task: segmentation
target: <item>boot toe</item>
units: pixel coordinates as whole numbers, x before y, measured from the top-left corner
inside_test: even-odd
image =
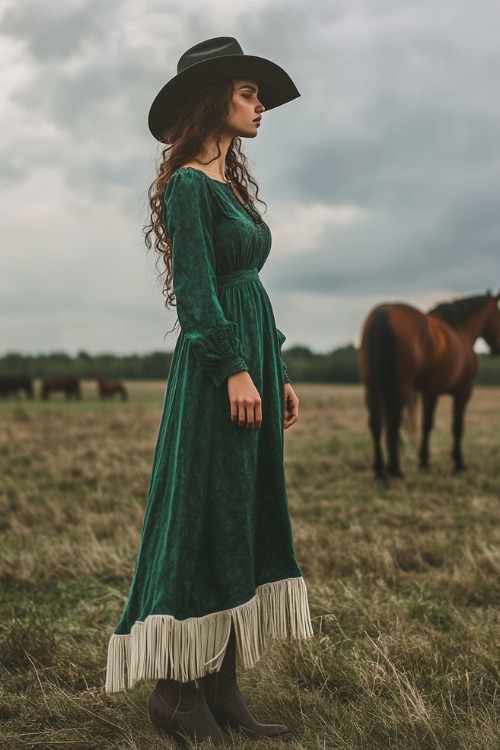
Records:
[[[257,722],[251,726],[238,725],[238,729],[246,734],[253,737],[265,737],[270,738],[291,739],[292,735],[288,727],[284,725],[276,724],[264,724]]]

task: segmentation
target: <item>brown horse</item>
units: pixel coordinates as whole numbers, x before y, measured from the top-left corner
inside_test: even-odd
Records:
[[[27,376],[0,376],[0,397],[7,397],[13,394],[18,400],[19,398],[20,392],[24,392],[28,399],[33,399],[33,382],[31,377]]]
[[[120,394],[122,401],[127,401],[127,391],[123,383],[119,381],[111,381],[107,380],[101,376],[95,374],[94,378],[97,382],[99,395],[101,400],[108,398],[112,398],[115,394]]]
[[[475,341],[481,337],[487,342],[493,354],[500,354],[500,311],[498,307],[499,295],[488,294],[460,299],[438,305],[426,314],[409,305],[399,303],[378,305],[367,317],[363,329],[359,357],[362,378],[365,385],[365,400],[369,413],[369,424],[374,444],[374,472],[379,479],[387,475],[402,477],[399,459],[399,431],[403,409],[410,406],[413,392],[418,391],[422,393],[423,413],[422,438],[419,452],[420,468],[427,469],[429,462],[429,435],[433,425],[434,412],[439,394],[449,394],[454,398],[453,419],[453,431],[454,441],[452,453],[455,471],[465,469],[461,447],[464,411],[472,392],[473,383],[478,367],[478,359],[473,349]],[[388,461],[385,468],[381,446],[381,436],[385,427]]]
[[[73,398],[77,400],[81,400],[80,382],[78,378],[73,376],[56,376],[54,377],[46,377],[42,380],[41,389],[41,398],[44,400],[48,400],[51,393],[55,391],[63,391],[67,400]]]

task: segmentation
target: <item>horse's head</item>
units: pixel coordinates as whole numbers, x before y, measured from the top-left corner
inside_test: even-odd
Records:
[[[488,299],[485,309],[487,312],[485,319],[484,326],[481,334],[484,339],[490,348],[493,355],[500,355],[500,311],[498,306],[498,302],[500,298],[500,292],[494,296],[490,291],[487,293]]]

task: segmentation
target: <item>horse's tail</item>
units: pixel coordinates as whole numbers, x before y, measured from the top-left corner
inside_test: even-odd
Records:
[[[372,419],[385,425],[394,424],[399,417],[400,406],[399,387],[396,364],[396,338],[390,323],[389,315],[387,307],[382,307],[375,313],[367,332],[366,341],[366,353],[368,370],[371,387],[371,405]]]
[[[409,435],[411,442],[416,445],[418,439],[417,435],[418,431],[416,416],[416,414],[418,403],[418,392],[414,388],[411,389],[406,409],[406,417],[403,426]]]

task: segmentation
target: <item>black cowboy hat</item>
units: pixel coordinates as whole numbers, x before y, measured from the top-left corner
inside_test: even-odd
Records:
[[[252,80],[259,84],[259,98],[267,111],[296,98],[300,95],[295,85],[287,73],[275,63],[261,57],[246,55],[235,38],[229,37],[218,37],[200,43],[187,50],[180,58],[177,67],[177,75],[162,88],[154,100],[149,113],[148,123],[150,131],[156,139],[163,142],[165,132],[174,121],[179,107],[202,89],[227,78]]]

